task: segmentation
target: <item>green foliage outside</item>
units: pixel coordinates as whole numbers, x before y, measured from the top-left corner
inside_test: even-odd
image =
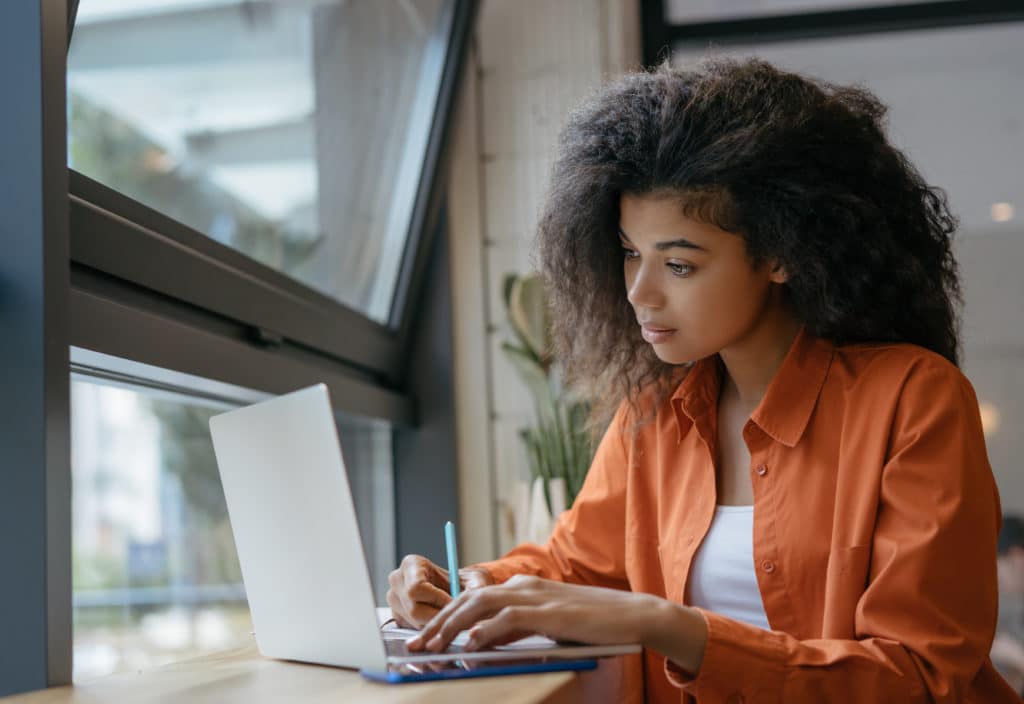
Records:
[[[287,225],[267,220],[234,196],[212,184],[199,173],[189,173],[187,166],[175,164],[163,147],[152,142],[131,125],[73,92],[68,93],[68,145],[70,166],[77,171],[165,215],[205,234],[215,234],[228,222],[230,234],[225,243],[272,268],[302,278],[302,268],[313,262],[323,241],[322,234],[293,232]]]

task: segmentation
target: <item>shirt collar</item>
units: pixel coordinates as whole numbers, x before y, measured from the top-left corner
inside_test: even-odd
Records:
[[[833,358],[834,346],[830,341],[815,336],[802,326],[760,403],[750,419],[771,437],[789,447],[795,446],[803,434],[808,424]],[[718,354],[696,361],[671,397],[681,439],[684,433],[697,418],[709,412],[716,412],[723,368]]]

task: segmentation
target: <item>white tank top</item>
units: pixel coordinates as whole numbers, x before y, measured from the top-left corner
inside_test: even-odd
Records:
[[[690,570],[688,586],[689,604],[768,630],[769,626],[756,578],[752,548],[753,506],[720,506],[716,510],[709,531],[697,552]]]

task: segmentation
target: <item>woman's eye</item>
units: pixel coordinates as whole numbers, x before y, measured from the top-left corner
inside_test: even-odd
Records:
[[[630,259],[639,256],[635,250],[623,247],[623,254],[626,259]]]
[[[674,274],[678,276],[685,277],[692,273],[693,269],[691,265],[675,263],[668,263],[667,265]]]

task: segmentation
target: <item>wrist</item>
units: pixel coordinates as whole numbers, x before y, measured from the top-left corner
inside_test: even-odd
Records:
[[[467,567],[464,567],[459,570],[459,578],[464,588],[469,589],[493,585],[497,583],[492,573],[486,568],[475,565]]]
[[[703,616],[696,609],[661,598],[650,596],[652,603],[642,622],[641,633],[641,642],[645,647],[664,655],[693,676],[697,675],[701,666],[707,641],[707,626]]]

